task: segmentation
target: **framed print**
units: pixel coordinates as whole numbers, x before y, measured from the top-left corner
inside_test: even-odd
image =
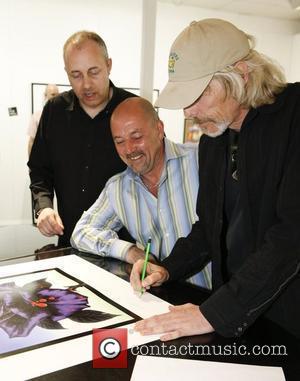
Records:
[[[5,375],[9,374],[9,380],[26,380],[93,360],[93,331],[101,328],[111,330],[115,327],[127,330],[127,348],[131,348],[154,340],[158,340],[160,335],[142,336],[134,330],[134,322],[142,318],[146,318],[156,314],[161,314],[169,311],[169,304],[146,291],[141,298],[140,292],[133,292],[130,283],[106,270],[95,265],[73,254],[63,256],[5,266],[0,266],[0,282],[1,290],[0,315],[1,347],[0,364],[1,374]]]
[[[0,358],[55,343],[90,334],[94,328],[113,328],[139,320],[139,317],[116,303],[88,284],[57,268],[26,273],[10,277],[0,278]]]
[[[198,143],[202,134],[202,133],[201,129],[199,125],[195,123],[194,119],[185,119],[184,122],[184,131],[183,142],[186,143],[188,142],[193,143]]]
[[[33,113],[43,108],[45,87],[46,87],[48,83],[31,83],[31,109],[32,113]],[[68,84],[56,84],[59,90],[59,93],[70,90],[71,86]],[[140,88],[128,87],[121,87],[125,90],[133,93],[137,95],[140,95]],[[159,93],[159,89],[153,89],[153,103],[155,102],[158,97]]]
[[[45,90],[48,83],[31,83],[31,110],[32,114],[39,110],[42,110],[44,105],[45,100],[44,97]],[[71,86],[67,84],[56,84],[57,88],[58,86],[59,93],[70,90]]]
[[[123,89],[130,92],[135,94],[139,96],[140,94],[140,88],[123,87]],[[152,100],[153,105],[157,99],[159,95],[159,90],[157,89],[153,89]],[[157,112],[158,114],[159,109],[155,107],[155,109]]]

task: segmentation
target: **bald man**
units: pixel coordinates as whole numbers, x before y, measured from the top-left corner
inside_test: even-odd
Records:
[[[176,144],[165,138],[163,122],[159,119],[155,110],[149,102],[142,98],[128,98],[117,106],[112,115],[111,122],[112,137],[117,151],[120,157],[127,165],[127,169],[109,180],[98,199],[90,209],[82,215],[76,226],[71,239],[72,246],[82,251],[116,258],[133,264],[139,259],[144,258],[144,252],[140,247],[144,247],[151,236],[151,252],[154,259],[161,260],[168,256],[178,238],[187,236],[191,229],[192,224],[198,219],[195,210],[198,187],[198,165],[197,146]],[[210,277],[210,269],[209,265],[201,272],[193,275],[188,279],[192,283],[207,288],[211,288]],[[135,240],[137,245],[119,239],[118,232],[124,225]]]

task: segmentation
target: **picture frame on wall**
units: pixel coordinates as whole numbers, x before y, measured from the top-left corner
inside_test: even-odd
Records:
[[[202,133],[201,129],[199,125],[195,123],[194,119],[190,119],[186,118],[184,121],[184,131],[183,142],[186,143],[198,143],[202,134]]]
[[[139,96],[140,96],[140,88],[128,87],[121,87],[125,90],[135,94]],[[153,89],[152,101],[153,105],[157,99],[159,95],[159,90],[157,89]]]
[[[31,108],[32,114],[43,107],[45,86],[46,87],[48,83],[31,83]],[[59,93],[70,90],[71,86],[67,84],[56,84],[59,90]],[[139,88],[129,87],[122,87],[123,89],[133,93],[137,95],[140,95],[140,90]],[[158,97],[159,93],[159,89],[153,89],[153,103],[155,102]]]
[[[48,84],[49,83],[31,83],[31,112],[34,113],[39,110],[43,108],[44,104],[44,95],[45,89]],[[71,86],[67,84],[56,84],[60,93],[64,91],[67,91],[71,89]]]

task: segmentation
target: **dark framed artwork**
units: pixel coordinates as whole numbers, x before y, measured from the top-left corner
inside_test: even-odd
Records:
[[[51,268],[42,270],[0,278],[0,359],[4,357],[69,340],[91,334],[93,329],[119,327],[139,320],[141,318],[115,302],[88,284],[58,268]]]
[[[48,83],[31,83],[31,102],[32,110],[31,108],[32,113],[36,112],[36,111],[41,109],[43,107],[45,86],[46,87]],[[71,89],[71,86],[67,84],[56,84],[58,88],[60,93],[64,91],[67,91]],[[140,88],[130,87],[124,87],[122,88],[137,95],[140,95]],[[153,89],[153,103],[155,102],[158,97],[159,93],[159,89]]]
[[[48,84],[49,83],[31,83],[31,112],[33,113],[37,111],[42,109],[44,105],[44,95],[45,89]],[[59,93],[70,90],[71,86],[67,84],[56,84],[59,90]]]
[[[128,91],[137,95],[140,95],[140,88],[124,87],[122,88],[127,91]],[[159,95],[159,90],[157,89],[153,89],[152,101],[153,105],[157,99]],[[158,112],[158,108],[155,108],[157,112]]]
[[[184,131],[183,142],[186,143],[188,142],[193,143],[198,143],[202,134],[202,133],[201,129],[199,125],[195,123],[194,119],[188,119],[188,118],[184,120]]]

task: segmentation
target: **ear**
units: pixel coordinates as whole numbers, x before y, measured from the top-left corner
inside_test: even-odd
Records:
[[[157,126],[159,133],[159,135],[160,139],[163,139],[165,135],[164,132],[164,123],[160,120],[157,121]]]
[[[249,71],[247,63],[244,61],[239,61],[234,65],[234,69],[235,67],[241,75],[244,80],[245,83],[249,82],[248,81],[249,75]]]
[[[70,79],[69,74],[66,67],[64,67],[64,69],[66,73],[69,80],[69,84],[70,83]]]
[[[112,66],[112,60],[113,59],[109,58],[107,60],[107,65],[109,74],[110,74]]]

